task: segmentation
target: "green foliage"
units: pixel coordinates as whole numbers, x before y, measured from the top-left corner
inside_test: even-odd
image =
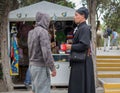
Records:
[[[97,2],[97,6],[96,11],[97,21],[100,20],[101,16],[103,21],[104,21],[105,25],[107,25],[111,26],[112,29],[116,29],[117,32],[120,32],[120,25],[119,27],[120,19],[120,0],[96,0]],[[83,3],[87,3],[85,2],[89,0],[82,0]]]
[[[61,1],[57,2],[57,4],[69,7],[74,8],[75,6],[75,4],[71,2],[67,2],[67,0],[65,3],[65,0],[59,0]]]
[[[61,42],[59,43],[65,42],[66,38],[66,37],[63,31],[57,31],[56,34],[56,41]]]
[[[103,12],[104,14],[104,12],[108,7],[110,4],[110,0],[97,0],[96,15],[97,13],[97,19],[98,21],[101,16]],[[99,12],[100,12],[100,13],[99,14]]]
[[[54,3],[61,5],[66,6],[73,8],[75,7],[75,4],[71,2],[69,2],[66,0],[21,0],[21,7],[29,5],[42,1],[46,1]]]
[[[104,20],[107,26],[108,25],[112,27],[110,28],[112,28],[119,32],[120,26],[119,27],[120,20],[120,16],[119,18],[120,14],[120,1],[118,2],[112,1],[110,6],[108,8],[104,16]]]
[[[21,4],[20,2],[21,6],[21,7],[30,5],[36,3],[40,1],[43,1],[41,0],[20,0]]]

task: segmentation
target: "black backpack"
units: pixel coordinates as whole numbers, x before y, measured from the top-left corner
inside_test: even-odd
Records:
[[[108,38],[108,32],[106,30],[103,35],[104,38]]]

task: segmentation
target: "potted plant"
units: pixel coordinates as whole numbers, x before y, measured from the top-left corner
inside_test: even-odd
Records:
[[[56,40],[58,44],[59,47],[61,43],[65,43],[66,39],[66,37],[63,31],[56,31]]]

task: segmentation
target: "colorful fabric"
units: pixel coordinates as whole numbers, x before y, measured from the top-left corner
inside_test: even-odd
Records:
[[[11,39],[11,67],[10,74],[13,75],[18,75],[19,71],[19,69],[17,68],[19,68],[18,64],[19,60],[18,47],[17,42],[16,35],[14,34]]]

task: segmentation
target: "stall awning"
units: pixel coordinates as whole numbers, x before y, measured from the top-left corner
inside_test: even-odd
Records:
[[[9,15],[9,21],[35,21],[35,16],[38,11],[40,12],[49,14],[52,20],[60,20],[58,21],[67,20],[73,20],[74,12],[75,14],[75,9],[64,6],[63,6],[56,4],[45,1],[41,1],[41,2],[31,5],[21,8],[18,9],[10,12]]]

